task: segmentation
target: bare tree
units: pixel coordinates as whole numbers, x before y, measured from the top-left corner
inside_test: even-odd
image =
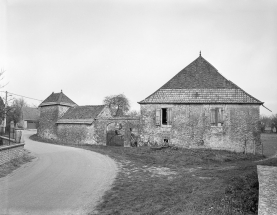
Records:
[[[261,132],[265,132],[265,127],[269,125],[270,123],[271,125],[271,121],[270,117],[263,115],[261,115],[260,118],[261,128]]]
[[[7,107],[9,108],[7,112],[7,122],[14,121],[16,123],[20,122],[21,120],[21,116],[23,107],[27,107],[29,106],[26,101],[22,98],[18,98],[20,99],[14,99],[11,106]]]
[[[2,125],[2,120],[4,119],[6,110],[7,108],[6,109],[4,101],[0,96],[0,120]],[[1,67],[0,76],[0,88],[2,88],[6,86],[8,84],[2,84],[4,77],[5,70],[2,68]]]
[[[121,116],[129,111],[130,107],[130,103],[129,101],[124,94],[120,94],[116,95],[106,96],[103,101],[103,104],[107,105],[110,109],[111,110],[113,115],[117,116]]]
[[[130,116],[135,117],[139,117],[140,116],[140,112],[135,110],[131,110],[133,111],[129,111],[128,114]]]
[[[272,130],[274,126],[276,130],[277,128],[277,114],[275,114],[271,116],[272,128]],[[277,133],[277,132],[275,129],[276,133]]]

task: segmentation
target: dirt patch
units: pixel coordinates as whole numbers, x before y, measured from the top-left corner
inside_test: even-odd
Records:
[[[170,168],[164,167],[150,167],[145,170],[148,171],[153,174],[152,175],[151,177],[155,177],[164,176],[176,175],[177,173],[176,171],[172,171]]]
[[[145,173],[149,173],[151,174],[150,177],[157,177],[168,176],[177,175],[177,172],[167,167],[165,167],[157,166],[159,167],[151,166],[150,167],[145,165],[143,166],[138,166],[131,162],[132,161],[123,160],[122,161],[118,161],[117,164],[121,172],[122,173],[126,175],[126,177],[132,178],[131,174],[143,172]]]

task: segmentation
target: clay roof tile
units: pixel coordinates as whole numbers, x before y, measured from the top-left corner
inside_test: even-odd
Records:
[[[263,104],[262,102],[247,93],[239,87],[232,82],[228,80],[219,73],[216,68],[207,61],[200,55],[199,57],[178,73],[171,79],[155,92],[139,103],[141,104],[156,103],[240,103]]]

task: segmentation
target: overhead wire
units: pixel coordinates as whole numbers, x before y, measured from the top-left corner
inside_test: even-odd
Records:
[[[17,94],[13,93],[7,91],[8,94],[19,96],[21,97],[30,99],[40,101],[44,101],[42,100],[41,100],[29,97]],[[0,91],[1,92],[7,92],[5,91]]]

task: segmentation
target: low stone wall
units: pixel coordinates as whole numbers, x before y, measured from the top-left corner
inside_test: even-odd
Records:
[[[257,166],[259,185],[259,197],[258,214],[261,215],[270,215],[277,214],[277,167],[269,166],[263,166],[259,165]]]
[[[67,124],[58,124],[57,127],[57,140],[63,142],[63,143],[74,144],[94,144],[98,145],[99,144],[96,140],[96,138],[94,128],[94,124],[89,125],[87,124],[79,124],[69,123]]]
[[[100,118],[96,120],[91,124],[79,123],[57,123],[57,136],[56,140],[62,142],[66,144],[84,144],[103,145],[107,145],[107,128],[109,124],[116,123],[121,124],[123,128],[122,129],[123,132],[124,146],[128,148],[131,144],[131,129],[138,137],[139,129],[139,118],[131,117],[111,117],[109,118]],[[47,139],[51,139],[45,136],[43,138]]]
[[[7,146],[4,146],[0,147],[0,165],[1,165],[12,160],[13,159],[20,157],[23,155],[24,147],[25,144],[21,143],[19,144],[15,144]]]

